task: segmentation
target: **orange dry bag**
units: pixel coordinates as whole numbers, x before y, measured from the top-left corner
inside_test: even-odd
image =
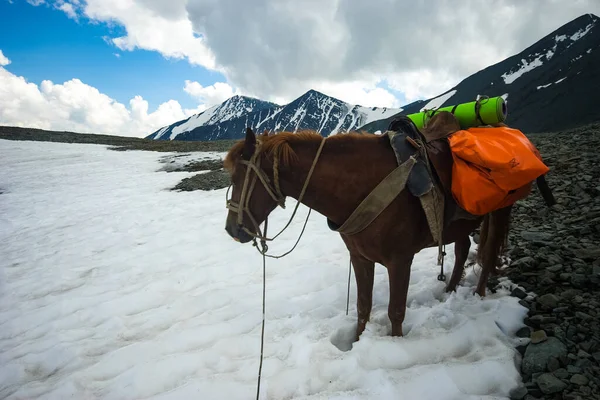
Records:
[[[454,161],[452,173],[452,192],[455,199],[462,208],[475,215],[484,215],[492,211],[508,206],[528,195],[534,180],[550,170],[542,161],[539,152],[523,133],[516,129],[505,127],[477,127],[458,131],[449,136],[449,141]]]

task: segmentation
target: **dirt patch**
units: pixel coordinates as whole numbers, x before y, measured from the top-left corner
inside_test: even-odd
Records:
[[[171,190],[182,191],[207,190],[215,190],[225,188],[229,186],[231,181],[228,173],[222,169],[217,171],[212,171],[195,175],[189,178],[185,178]]]

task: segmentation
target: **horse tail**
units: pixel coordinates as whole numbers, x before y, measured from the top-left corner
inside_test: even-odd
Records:
[[[507,207],[499,209],[485,215],[481,226],[480,235],[480,241],[477,252],[477,262],[485,269],[489,269],[489,271],[495,275],[499,273],[497,266],[497,261],[507,247],[511,213],[512,209],[512,205]]]

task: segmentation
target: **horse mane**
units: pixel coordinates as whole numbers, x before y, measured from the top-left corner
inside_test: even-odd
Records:
[[[262,135],[257,135],[257,141],[260,146],[260,151],[269,158],[279,157],[280,165],[289,166],[297,161],[297,155],[293,149],[293,145],[302,143],[313,142],[317,143],[326,139],[314,130],[302,130],[295,133],[287,131],[269,134],[265,131]],[[236,164],[242,156],[243,149],[245,140],[243,139],[233,145],[226,156],[224,162],[224,168],[232,172]],[[353,142],[363,140],[371,139],[379,136],[366,132],[361,132],[353,131],[346,133],[338,133],[327,138],[328,141],[348,141]]]

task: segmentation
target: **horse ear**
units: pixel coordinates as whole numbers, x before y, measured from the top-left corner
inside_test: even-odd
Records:
[[[250,159],[253,154],[255,150],[256,144],[256,137],[254,133],[250,127],[249,126],[246,130],[246,135],[242,154],[244,158],[249,159]]]

